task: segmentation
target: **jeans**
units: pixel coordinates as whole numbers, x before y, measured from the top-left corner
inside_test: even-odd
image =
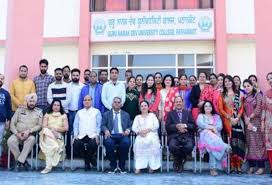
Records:
[[[0,122],[0,158],[2,155],[2,149],[3,151],[2,146],[2,142],[4,134],[5,128],[5,122]]]

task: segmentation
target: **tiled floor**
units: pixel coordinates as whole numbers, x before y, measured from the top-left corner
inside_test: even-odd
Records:
[[[194,174],[190,172],[185,172],[181,174],[171,173],[142,174],[138,175],[130,174],[111,174],[95,172],[85,172],[80,170],[73,172],[69,171],[63,172],[60,170],[56,170],[51,173],[46,175],[43,175],[38,172],[20,172],[0,171],[0,185],[68,185],[134,185],[191,185],[235,185],[241,184],[254,185],[272,185],[272,178],[268,175],[258,176],[240,175],[242,176],[234,175],[227,176],[229,175],[222,174],[217,177],[210,177],[206,171],[202,174]]]

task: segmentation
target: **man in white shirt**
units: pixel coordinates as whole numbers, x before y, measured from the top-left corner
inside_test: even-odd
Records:
[[[126,97],[126,92],[125,85],[122,83],[118,81],[118,78],[119,72],[118,68],[111,68],[110,71],[110,81],[106,82],[103,86],[102,91],[102,102],[107,109],[110,110],[112,109],[112,104],[114,97],[120,97],[122,101],[122,105],[124,104]]]
[[[85,162],[85,171],[90,170],[90,164],[91,162],[92,166],[96,166],[96,160],[94,156],[94,155],[97,150],[97,146],[99,143],[99,136],[101,123],[101,119],[102,119],[100,111],[97,109],[92,107],[92,98],[90,95],[86,95],[83,100],[84,108],[78,111],[75,118],[74,123],[74,137],[73,142],[75,154],[79,156],[79,157],[83,157]]]

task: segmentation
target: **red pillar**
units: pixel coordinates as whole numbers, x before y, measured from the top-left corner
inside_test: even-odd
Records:
[[[177,3],[178,9],[194,9],[198,8],[198,4],[199,0],[177,0]]]
[[[226,13],[225,0],[221,0],[219,1],[215,1],[214,12],[215,10],[215,39],[216,37],[215,46],[215,59],[216,69],[216,73],[227,73],[227,43],[226,24]]]
[[[272,7],[272,1],[270,0],[263,0],[261,1],[255,0],[255,20],[256,42],[256,70],[259,82],[259,86],[260,85],[262,89],[266,89],[269,87],[266,80],[266,75],[268,72],[272,72],[272,65],[271,46],[272,39],[271,35],[272,31],[271,20],[268,15],[271,13]]]
[[[18,76],[18,67],[23,64],[27,65],[29,68],[29,78],[32,78],[38,71],[38,63],[42,56],[43,34],[44,7],[44,0],[30,0],[26,1],[16,0],[8,0],[7,27],[6,50],[5,75],[8,83]]]
[[[106,11],[126,11],[127,9],[127,0],[106,0]]]
[[[80,3],[80,32],[78,44],[79,50],[79,69],[81,69],[81,77],[83,77],[83,73],[85,69],[90,68],[90,38],[91,22],[89,8],[89,0],[81,0]],[[81,78],[82,80],[84,79],[82,78]]]

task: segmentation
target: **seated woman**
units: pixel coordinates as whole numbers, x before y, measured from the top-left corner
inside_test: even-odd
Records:
[[[157,118],[155,114],[153,113],[149,113],[149,105],[147,101],[143,100],[140,104],[140,106],[141,114],[136,116],[133,123],[132,129],[137,135],[134,145],[135,163],[135,173],[138,174],[140,173],[140,170],[149,167],[149,173],[153,173],[153,171],[158,169],[161,165],[160,144],[159,138],[158,135],[159,123]]]
[[[63,133],[67,131],[68,131],[68,124],[67,117],[64,111],[60,100],[53,100],[53,102],[51,103],[49,111],[45,114],[43,122],[43,128],[41,132],[40,133],[40,146],[41,150],[45,156],[46,161],[46,165],[45,169],[40,172],[44,174],[51,172],[52,168],[52,167],[57,166],[62,156],[65,149]]]
[[[198,145],[199,149],[202,152],[203,156],[205,152],[209,152],[209,157],[210,173],[213,177],[218,175],[216,169],[221,169],[222,167],[226,167],[226,159],[227,153],[230,148],[230,146],[223,141],[221,137],[220,133],[222,129],[222,121],[220,117],[216,113],[213,104],[209,101],[205,101],[203,105],[202,106],[201,112],[198,117],[197,120],[197,125],[199,129],[200,136]]]

